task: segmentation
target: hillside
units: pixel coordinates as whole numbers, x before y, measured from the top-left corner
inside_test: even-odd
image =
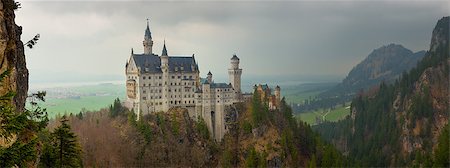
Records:
[[[449,154],[448,149],[448,127],[449,93],[449,61],[449,17],[443,17],[437,24],[433,31],[431,40],[430,49],[417,67],[402,75],[401,79],[391,85],[381,84],[377,89],[359,94],[353,101],[351,107],[351,116],[344,120],[337,123],[326,123],[315,127],[324,138],[335,144],[339,149],[357,161],[360,166],[428,166],[448,167]]]
[[[89,167],[169,167],[179,166],[208,167],[248,167],[265,166],[278,167],[282,166],[293,167],[313,165],[318,166],[343,166],[348,164],[346,160],[334,147],[323,142],[317,134],[312,131],[310,127],[303,123],[299,123],[293,118],[291,110],[284,101],[281,110],[269,111],[266,105],[257,98],[250,102],[235,105],[240,116],[229,125],[230,132],[226,134],[222,142],[215,142],[210,136],[205,123],[201,120],[195,121],[189,117],[186,110],[181,108],[173,108],[167,112],[147,115],[137,122],[133,113],[125,111],[122,107],[118,110],[110,109],[105,109],[99,112],[86,112],[69,116],[69,122],[80,141],[83,151],[83,165]],[[51,121],[48,126],[51,131],[59,123],[55,121]]]
[[[417,65],[417,62],[421,60],[425,54],[425,51],[420,51],[415,53],[399,44],[390,44],[374,50],[360,63],[353,68],[342,82],[335,87],[321,94],[321,97],[327,97],[353,95],[362,89],[366,90],[380,84],[382,82],[392,83],[405,71],[409,71]]]

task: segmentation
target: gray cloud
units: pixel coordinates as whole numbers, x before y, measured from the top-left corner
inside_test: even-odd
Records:
[[[166,39],[169,54],[180,55],[196,55],[203,76],[210,69],[218,78],[226,79],[229,58],[234,53],[240,56],[245,75],[282,75],[286,76],[325,75],[344,75],[357,63],[363,59],[374,49],[390,43],[399,43],[414,51],[427,49],[432,29],[439,18],[449,14],[449,2],[443,1],[421,2],[376,2],[372,1],[356,2],[334,2],[328,1],[310,2],[154,2],[32,2],[24,1],[17,13],[17,22],[24,27],[23,39],[28,39],[41,32],[42,38],[36,48],[26,52],[32,81],[53,79],[57,81],[75,79],[90,79],[94,76],[122,77],[124,73],[124,64],[129,55],[131,46],[138,52],[142,52],[142,43],[145,24],[145,18],[149,17],[154,43],[154,52],[160,54],[163,40]],[[63,72],[68,75],[56,78],[58,72]]]

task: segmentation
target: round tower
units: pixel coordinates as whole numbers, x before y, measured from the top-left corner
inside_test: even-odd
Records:
[[[167,98],[168,98],[168,83],[170,82],[169,75],[169,55],[168,57],[166,46],[164,40],[164,44],[161,56],[160,55],[161,62],[162,80],[163,89],[162,90],[162,101],[163,99],[162,106],[163,104],[162,109],[163,111],[167,111],[169,110],[169,106]]]
[[[147,26],[145,32],[143,44],[144,48],[144,54],[152,54],[152,49],[153,43],[150,30],[149,27],[149,23],[147,18]]]
[[[242,69],[239,68],[239,63],[240,61],[238,57],[234,54],[232,58],[231,59],[231,66],[228,71],[229,73],[229,80],[232,85],[233,88],[239,93],[241,93],[241,79]]]
[[[277,103],[278,104],[281,100],[281,88],[277,85],[275,89],[275,96]]]

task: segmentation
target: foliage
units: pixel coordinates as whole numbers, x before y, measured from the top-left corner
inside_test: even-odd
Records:
[[[16,95],[12,92],[8,92],[0,97],[0,137],[5,143],[5,145],[0,146],[0,167],[25,167],[28,162],[32,161],[36,158],[38,153],[37,148],[39,142],[36,136],[38,132],[45,128],[48,122],[46,110],[36,106],[31,110],[25,109],[25,111],[19,112],[12,106],[12,98]],[[37,94],[30,95],[32,104],[35,105],[35,99],[44,100],[45,92],[41,92]],[[10,69],[0,74],[0,82],[3,82],[3,79],[10,74]]]
[[[450,158],[449,151],[450,146],[449,145],[450,138],[449,131],[449,126],[447,123],[446,127],[444,127],[441,133],[439,138],[437,147],[434,152],[434,167],[449,167]]]
[[[227,168],[235,167],[233,165],[234,160],[238,159],[232,154],[232,153],[229,149],[225,149],[225,150],[222,155],[222,159],[221,166]]]
[[[30,48],[31,50],[34,46],[35,44],[36,46],[38,39],[39,41],[40,35],[40,34],[38,34],[34,36],[33,39],[30,40],[24,44],[26,46]],[[20,3],[19,4],[20,6]]]
[[[267,103],[264,103],[267,101],[261,101],[261,99],[260,95],[256,89],[257,88],[255,88],[252,100],[251,115],[254,129],[255,128],[259,126],[266,121],[267,121],[269,113],[268,107]]]
[[[147,123],[142,119],[138,121],[137,120],[137,125],[136,125],[139,132],[143,135],[145,140],[147,144],[151,142],[152,130],[149,124]]]
[[[197,132],[201,135],[203,139],[209,139],[210,137],[210,135],[206,124],[204,120],[204,119],[199,117],[197,120],[198,120],[198,121],[195,126]]]
[[[110,114],[113,117],[115,117],[124,113],[125,111],[126,113],[126,108],[122,106],[122,105],[119,98],[116,98],[113,103],[114,104],[111,104],[109,108]]]
[[[245,134],[253,133],[252,132],[252,126],[249,122],[245,121],[244,121],[242,125],[242,128]]]
[[[250,147],[247,152],[247,156],[245,162],[245,167],[253,168],[258,167],[259,161],[260,163],[259,159],[259,155],[256,151],[254,147]]]
[[[61,167],[82,167],[82,160],[81,158],[82,154],[82,150],[76,135],[72,132],[66,116],[63,116],[60,121],[61,125],[57,128],[50,134],[49,140],[45,145],[44,143],[44,148],[43,153],[41,157],[42,162],[40,164],[41,167],[45,167],[50,165],[52,167],[56,166]]]

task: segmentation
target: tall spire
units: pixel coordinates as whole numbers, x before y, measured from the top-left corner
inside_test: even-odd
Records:
[[[151,39],[152,37],[151,38],[151,33],[149,27],[149,19],[147,19],[147,26],[145,32],[145,37],[143,38],[147,39]]]
[[[166,50],[165,39],[164,42],[162,53],[161,55],[164,56],[168,56],[167,49]]]
[[[144,54],[149,55],[153,54],[152,53],[152,49],[153,43],[150,30],[149,27],[149,19],[147,19],[147,26],[145,32],[143,44],[144,48]]]

